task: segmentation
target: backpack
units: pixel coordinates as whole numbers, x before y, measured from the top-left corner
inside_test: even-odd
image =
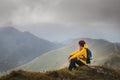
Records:
[[[92,53],[87,47],[86,52],[87,50],[87,56],[86,63],[89,64],[91,63],[92,55]]]

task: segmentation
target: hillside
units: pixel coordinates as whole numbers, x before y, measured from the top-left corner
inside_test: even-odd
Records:
[[[5,28],[0,28],[0,70],[1,72],[4,71],[8,70],[13,68],[24,64],[30,61],[36,57],[39,56],[44,53],[56,48],[56,44],[53,43],[43,39],[41,39],[35,36],[28,32],[22,32],[12,27],[3,27]]]
[[[69,63],[67,59],[68,59],[68,55],[72,52],[78,48],[78,44],[77,42],[81,39],[75,39],[77,40],[73,40],[71,43],[64,47],[48,52],[38,57],[30,62],[26,64],[21,66],[18,68],[16,69],[21,69],[31,71],[43,71],[54,70],[62,68],[69,65],[67,64]],[[84,39],[87,43],[93,54],[92,66],[93,65],[103,65],[109,67],[115,68],[116,69],[120,69],[120,56],[119,52],[120,54],[120,48],[119,50],[120,46],[119,48],[118,44],[116,48],[116,44],[100,39],[92,39],[84,38]]]
[[[29,72],[21,70],[16,71],[12,71],[11,73],[0,78],[0,80],[120,80],[120,71],[108,68],[97,66],[96,66],[89,68],[85,66],[81,67],[76,70],[72,71],[71,72],[66,69],[66,68],[54,71],[49,71],[44,73],[36,72]]]

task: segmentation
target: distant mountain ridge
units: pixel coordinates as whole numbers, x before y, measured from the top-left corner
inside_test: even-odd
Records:
[[[56,48],[57,45],[53,43],[43,39],[41,39],[28,32],[22,32],[12,27],[3,27],[5,28],[0,28],[0,71],[5,71],[13,68],[24,64],[28,62],[38,56],[40,56],[40,55],[53,49]]]
[[[40,56],[28,63],[24,65],[19,67],[18,69],[22,69],[30,71],[46,71],[58,69],[62,68],[66,66],[68,66],[68,58],[69,54],[73,52],[74,50],[78,49],[78,42],[80,39],[76,39],[71,42],[71,43],[64,47],[48,52]],[[80,38],[83,39],[84,39],[89,46],[90,50],[91,49],[93,56],[92,65],[103,65],[109,67],[115,68],[116,69],[120,69],[120,56],[119,52],[120,54],[119,44],[115,43],[112,43],[102,39],[94,39],[84,38]]]

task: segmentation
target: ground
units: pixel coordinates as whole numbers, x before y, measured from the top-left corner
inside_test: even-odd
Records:
[[[71,71],[67,71],[69,70],[66,68],[58,70],[45,72],[30,72],[21,70],[15,71],[13,71],[10,73],[1,77],[0,80],[120,80],[120,70],[116,70],[104,67],[98,66],[92,66],[88,67],[86,66],[82,66],[84,67],[80,67],[75,70]]]

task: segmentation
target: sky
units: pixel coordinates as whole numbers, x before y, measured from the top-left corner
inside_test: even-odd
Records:
[[[104,39],[108,40],[112,42],[120,42],[120,0],[0,0],[0,27],[12,26],[22,31],[28,31],[41,38],[43,38],[49,40],[53,42],[55,41],[57,42],[61,42],[69,40],[75,38],[84,38],[82,37],[95,38]]]

